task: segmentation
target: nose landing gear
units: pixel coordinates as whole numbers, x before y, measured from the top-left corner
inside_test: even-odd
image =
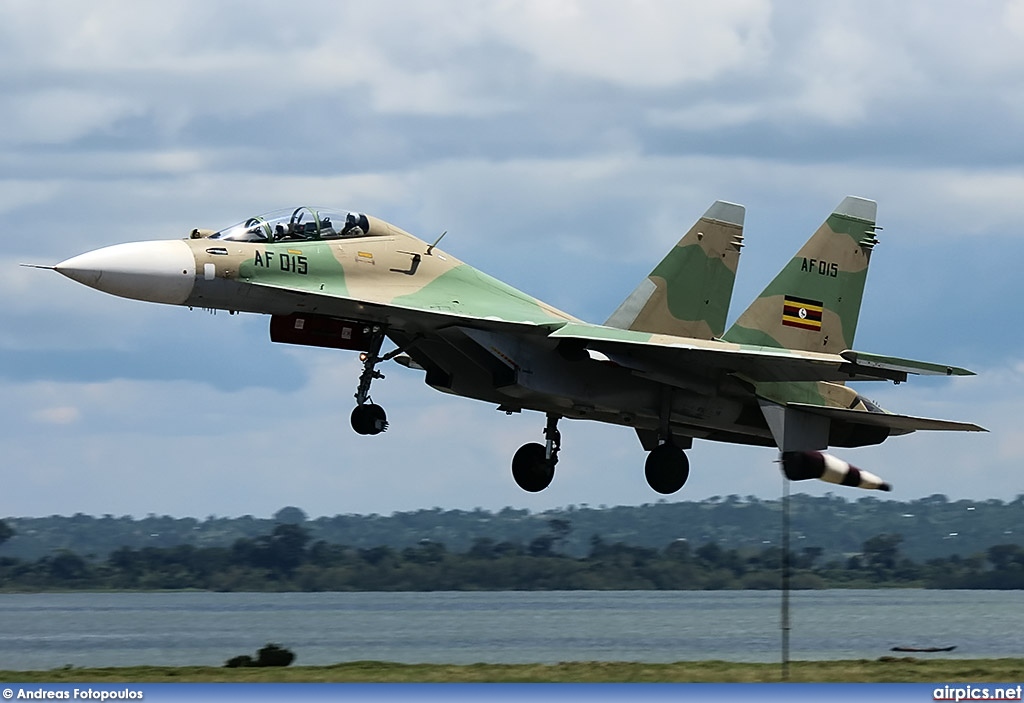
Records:
[[[384,332],[378,328],[374,333],[369,350],[359,355],[363,362],[363,368],[355,397],[357,405],[353,410],[350,417],[351,424],[354,431],[362,435],[377,435],[387,430],[388,423],[385,410],[380,406],[372,403],[369,393],[373,379],[384,379],[384,374],[375,369],[378,362],[388,360],[391,356],[380,357],[379,353],[384,340]]]

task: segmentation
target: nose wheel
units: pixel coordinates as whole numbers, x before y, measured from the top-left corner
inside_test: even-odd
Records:
[[[385,410],[381,406],[371,403],[365,403],[354,408],[350,417],[352,427],[355,432],[362,435],[375,435],[387,431],[388,423]]]
[[[559,416],[549,414],[544,432],[546,443],[542,444],[534,442],[525,444],[518,449],[512,460],[512,471],[513,477],[518,486],[525,491],[533,493],[541,491],[548,487],[552,481],[560,447],[560,433],[557,427]]]

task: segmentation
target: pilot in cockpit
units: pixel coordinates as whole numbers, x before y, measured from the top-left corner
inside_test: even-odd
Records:
[[[345,225],[340,236],[351,237],[363,236],[365,233],[359,223],[359,215],[351,212],[347,214]]]
[[[302,231],[301,226],[297,227],[291,223],[287,224],[279,223],[275,225],[275,240],[279,241],[292,240],[301,240],[306,238]]]

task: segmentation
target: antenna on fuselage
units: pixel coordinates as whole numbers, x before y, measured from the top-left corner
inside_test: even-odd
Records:
[[[446,229],[437,239],[433,244],[429,245],[426,251],[426,255],[431,256],[433,250],[443,238],[447,233]]]

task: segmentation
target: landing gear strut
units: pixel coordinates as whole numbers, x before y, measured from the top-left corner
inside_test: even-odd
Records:
[[[369,393],[372,380],[385,378],[383,374],[375,368],[378,362],[387,360],[391,356],[381,357],[379,355],[385,336],[382,330],[376,327],[371,343],[370,349],[360,355],[363,362],[363,368],[355,397],[357,405],[352,411],[350,419],[353,430],[359,434],[366,435],[375,435],[384,432],[388,427],[386,413],[382,407],[373,403]]]
[[[385,378],[384,374],[375,369],[378,363],[388,361],[403,353],[422,336],[418,334],[405,344],[381,356],[380,351],[386,335],[381,326],[374,326],[369,349],[359,355],[363,365],[355,397],[357,405],[353,410],[350,418],[353,429],[359,434],[368,435],[376,435],[386,431],[389,425],[384,408],[373,403],[369,392],[373,380]]]
[[[512,473],[515,481],[520,488],[528,492],[538,492],[546,488],[552,481],[560,447],[560,433],[557,427],[559,416],[548,413],[545,431],[546,444],[532,443],[523,444],[515,454],[512,461]]]

